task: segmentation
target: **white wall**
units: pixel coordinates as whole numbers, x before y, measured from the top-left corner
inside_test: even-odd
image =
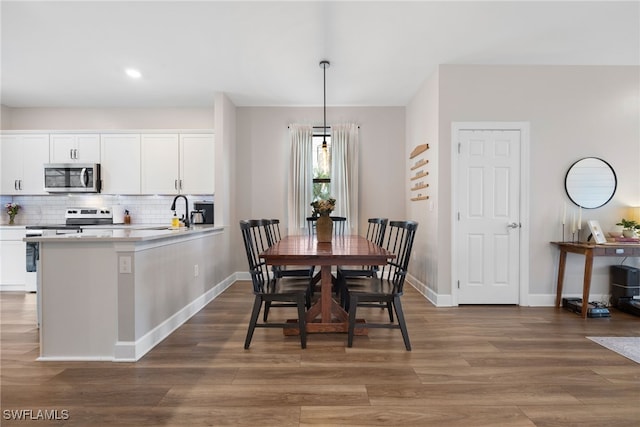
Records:
[[[627,205],[640,205],[640,69],[636,67],[565,66],[504,66],[442,65],[439,71],[439,145],[438,161],[441,172],[438,177],[439,201],[438,228],[440,235],[438,253],[438,293],[451,293],[450,257],[451,197],[450,165],[451,123],[462,121],[530,121],[531,223],[525,225],[530,231],[530,302],[552,302],[555,291],[558,253],[549,242],[561,238],[560,211],[564,201],[571,203],[564,192],[564,175],[573,162],[585,156],[602,157],[614,167],[618,180],[618,189],[612,201],[604,207],[583,212],[583,220],[598,219],[606,231],[625,214]],[[582,256],[570,255],[568,259],[565,294],[581,294],[583,261]],[[608,264],[622,262],[622,258],[597,259],[594,267],[592,294],[608,294]],[[639,261],[630,259],[625,263],[637,266]],[[434,96],[429,91],[417,97]],[[414,114],[409,106],[407,116]],[[412,105],[425,101],[415,100]]]
[[[11,108],[3,107],[1,125],[3,130],[82,130],[86,129],[107,130],[132,129],[214,129],[214,110],[210,108]]]
[[[289,152],[288,125],[292,123],[303,123],[322,126],[323,115],[322,108],[310,107],[239,107],[237,111],[237,201],[236,205],[238,218],[280,218],[286,225],[287,205],[287,186],[289,162]],[[335,108],[327,107],[327,124],[353,122],[360,125],[359,210],[359,221],[361,234],[366,231],[366,222],[369,217],[387,217],[391,219],[405,219],[405,191],[406,184],[404,172],[405,166],[405,107],[355,107]]]

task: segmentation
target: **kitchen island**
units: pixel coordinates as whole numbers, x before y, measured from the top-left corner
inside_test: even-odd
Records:
[[[40,360],[93,360],[136,361],[230,285],[231,279],[220,279],[215,255],[217,242],[223,237],[223,227],[211,225],[200,225],[188,229],[150,228],[121,228],[86,230],[82,233],[28,238],[24,240],[40,242],[40,256],[38,272],[38,294],[40,317]]]

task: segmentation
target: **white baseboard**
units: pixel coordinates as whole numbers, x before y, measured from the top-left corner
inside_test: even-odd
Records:
[[[246,272],[236,272],[235,274],[236,280],[242,280],[251,281],[251,276],[249,272],[248,271]]]
[[[407,283],[411,285],[429,301],[437,307],[453,307],[451,294],[438,294],[411,275],[407,275]],[[528,294],[528,307],[554,307],[556,295],[554,294]],[[611,296],[607,294],[591,294],[589,298],[590,302],[595,301],[607,304]],[[582,298],[582,294],[566,294],[562,297],[577,298]]]
[[[407,283],[414,287],[420,293],[429,301],[437,307],[448,307],[452,306],[451,299],[451,295],[440,295],[428,287],[413,276],[408,274],[407,279]]]
[[[197,298],[136,341],[119,341],[115,343],[113,362],[133,362],[138,360],[154,347],[187,321],[213,300],[237,280],[238,280],[235,273]]]
[[[102,362],[107,361],[114,361],[113,357],[89,356],[85,357],[81,356],[40,356],[35,360],[40,361],[63,361],[67,362],[72,361],[98,361]]]

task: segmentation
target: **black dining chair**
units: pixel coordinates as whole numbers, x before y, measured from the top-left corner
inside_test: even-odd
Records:
[[[358,277],[359,284],[358,288],[349,286],[349,280],[346,280],[346,291],[349,313],[348,347],[352,347],[355,328],[383,328],[400,329],[402,334],[406,349],[410,351],[411,347],[400,298],[403,294],[403,287],[407,271],[418,223],[413,221],[389,221],[387,229],[388,233],[383,245],[387,250],[395,254],[396,258],[388,260],[386,264],[381,267],[380,277],[376,276],[364,279]],[[356,322],[357,307],[382,304],[386,304],[389,314],[389,323]],[[397,322],[394,322],[393,311],[395,311]]]
[[[346,226],[346,222],[347,218],[342,216],[330,216],[333,222],[333,232],[334,236],[339,236],[345,234]],[[307,226],[308,232],[310,236],[315,233],[317,218],[318,217],[312,216],[306,218],[307,222]]]
[[[379,270],[378,265],[367,266],[364,265],[360,266],[337,266],[337,281],[342,302],[344,307],[346,296],[346,285],[345,281],[350,278],[363,277],[374,277]],[[379,246],[383,245],[388,219],[386,218],[369,218],[366,239]],[[384,308],[387,305],[380,305]],[[348,309],[348,305],[343,308]]]
[[[347,218],[342,216],[330,216],[333,222],[333,232],[334,236],[341,236],[345,234]],[[308,231],[310,236],[315,233],[317,218],[316,216],[306,217]],[[314,275],[312,270],[312,277],[310,283],[310,291],[313,296],[316,286],[320,281],[320,272]],[[334,280],[334,287],[336,284],[336,280]],[[336,291],[338,290],[336,286]]]
[[[386,218],[369,218],[366,238],[377,245],[381,246],[383,245],[388,219]],[[343,278],[356,277],[373,277],[378,270],[378,266],[358,266],[354,267],[344,266],[338,266],[338,276]]]
[[[306,336],[305,307],[308,297],[308,284],[303,281],[303,286],[299,286],[300,281],[290,283],[285,279],[277,279],[271,276],[266,262],[260,258],[260,254],[271,246],[271,240],[268,220],[240,220],[240,226],[247,257],[255,297],[249,325],[245,341],[244,349],[249,349],[255,328],[259,327],[270,328],[299,328],[301,347],[306,349]],[[276,307],[297,307],[298,317],[297,322],[287,322],[267,323],[269,309]],[[264,302],[264,314],[263,323],[258,323],[258,318]]]
[[[275,278],[291,277],[306,278],[310,283],[313,277],[315,269],[315,266],[311,266],[302,268],[295,268],[284,266],[272,266],[272,270]],[[279,226],[279,219],[267,219],[268,224],[267,228],[270,240],[270,245],[277,243],[281,240],[281,234]]]

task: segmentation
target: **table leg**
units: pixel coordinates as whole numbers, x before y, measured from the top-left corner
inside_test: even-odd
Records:
[[[557,284],[556,307],[561,307],[561,303],[563,286],[565,271],[567,252],[560,247],[560,253],[558,274]]]
[[[308,333],[328,333],[335,332],[346,333],[348,330],[348,315],[342,307],[333,299],[331,266],[321,266],[320,274],[321,292],[320,298],[316,302],[306,313],[306,328]],[[283,331],[284,335],[298,335],[298,330],[291,328],[285,328]],[[368,335],[368,329],[366,328],[358,328],[355,335]],[[357,322],[365,322],[361,318]],[[292,319],[287,322],[297,322]]]
[[[331,266],[327,265],[321,265],[321,301],[322,306],[321,315],[321,319],[322,323],[331,323],[331,307],[333,302],[332,295],[332,287],[331,270]]]
[[[589,249],[585,251],[585,263],[583,283],[583,292],[581,314],[583,318],[587,317],[590,290],[590,286],[593,266],[593,249]]]

